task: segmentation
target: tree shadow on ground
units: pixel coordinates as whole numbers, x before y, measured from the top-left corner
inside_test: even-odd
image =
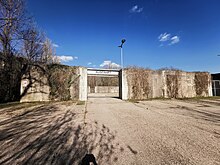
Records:
[[[220,125],[220,113],[218,111],[214,112],[210,111],[202,110],[194,108],[190,108],[185,106],[178,106],[174,108],[178,108],[181,109],[185,111],[184,113],[181,113],[182,115],[187,116],[193,117],[193,118],[207,121],[212,123],[216,125]]]
[[[52,164],[79,164],[86,154],[96,151],[96,159],[98,163],[107,164],[114,164],[118,159],[116,153],[124,151],[121,149],[120,144],[115,141],[115,133],[111,132],[109,128],[104,125],[101,126],[96,122],[92,124],[86,124],[81,119],[84,114],[74,110],[73,107],[63,106],[68,108],[62,109],[56,105],[43,105],[38,107],[33,108],[22,113],[2,121],[0,121],[0,146],[1,150],[0,155],[0,164]]]

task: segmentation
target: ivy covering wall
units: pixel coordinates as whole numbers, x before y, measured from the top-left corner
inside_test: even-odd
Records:
[[[22,83],[22,102],[31,101],[50,101],[48,100],[55,101],[77,100],[78,100],[79,96],[79,79],[80,75],[78,73],[78,68],[64,65],[56,64],[49,64],[51,65],[36,66],[32,66],[23,76]],[[24,84],[29,84],[27,85]]]
[[[77,73],[77,68],[58,64],[53,64],[55,65],[48,65],[48,80],[50,88],[50,99],[53,100],[63,100],[78,99],[79,95],[79,86],[78,88],[79,82],[79,76]],[[71,95],[72,93],[72,97]]]
[[[134,67],[132,67],[127,69],[127,78],[129,89],[128,87],[130,99],[146,99],[151,97],[152,89],[150,83],[150,76],[152,72],[153,71],[149,69]]]
[[[166,98],[174,98],[197,97],[203,97],[210,96],[209,91],[211,87],[211,75],[207,72],[186,72],[176,69],[172,69],[156,70],[156,71],[149,69],[134,67],[129,68],[125,69],[127,79],[128,91],[128,98],[131,99],[137,99],[137,100],[161,97]]]

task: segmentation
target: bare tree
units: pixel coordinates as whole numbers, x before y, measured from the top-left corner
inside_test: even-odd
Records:
[[[23,56],[25,56],[28,60],[30,62],[37,62],[41,61],[43,52],[43,47],[44,37],[43,33],[39,32],[34,26],[30,26],[27,30],[23,32],[23,40],[24,38],[23,47]]]
[[[26,13],[24,9],[24,1],[22,0],[0,0],[0,59],[4,65],[3,69],[1,69],[1,73],[2,77],[0,82],[0,86],[4,86],[0,90],[1,95],[5,101],[14,100],[15,100],[17,94],[19,94],[19,85],[21,74],[20,75],[21,66],[20,61],[13,56],[18,52],[20,48],[19,49],[21,38],[21,33],[26,27],[27,23],[29,19],[26,17]]]
[[[59,63],[58,60],[58,58],[56,58],[55,53],[55,49],[52,44],[51,39],[50,41],[47,37],[45,41],[43,44],[43,53],[41,59],[41,61],[48,64],[55,63]]]
[[[0,49],[5,57],[10,56],[12,56],[14,51],[15,51],[17,46],[18,46],[18,41],[21,40],[21,33],[26,26],[28,24],[26,24],[30,18],[26,17],[26,13],[24,7],[24,1],[22,0],[0,0]]]
[[[28,16],[28,15],[25,9],[25,0],[0,0],[0,60],[1,68],[0,73],[1,77],[0,84],[3,88],[0,88],[0,101],[3,97],[5,101],[11,100],[15,100],[14,92],[19,94],[20,86],[20,81],[23,73],[28,71],[32,63],[39,62],[50,63],[54,60],[58,61],[58,59],[54,58],[55,51],[52,46],[51,42],[48,40],[45,41],[45,38],[42,34],[34,24],[32,18]],[[26,57],[26,59],[17,57],[19,55]]]

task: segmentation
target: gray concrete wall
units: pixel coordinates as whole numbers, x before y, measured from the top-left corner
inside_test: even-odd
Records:
[[[95,86],[94,91],[94,93],[119,93],[119,86]],[[88,85],[88,93],[92,93],[93,92],[89,89],[91,89]]]
[[[164,84],[165,81],[164,74],[163,72],[152,72],[151,77],[152,94],[151,96],[152,98],[156,98],[165,97],[165,89],[166,91]]]
[[[146,94],[146,90],[139,90],[138,95],[134,95],[133,91],[136,84],[132,84],[132,80],[136,74],[131,73],[129,69],[124,69],[120,71],[119,78],[119,87],[96,87],[95,92],[102,93],[109,93],[119,92],[119,96],[122,100],[135,99],[161,98],[166,98],[170,97],[168,91],[167,76],[176,74],[176,72],[168,70],[158,71],[148,70],[146,75],[148,76],[147,81],[149,82],[141,82],[137,79],[134,81],[139,84],[139,88],[141,83],[148,83],[147,87],[149,88],[147,91],[148,93]],[[39,70],[33,69],[30,73],[23,76],[21,83],[21,95],[23,95],[20,101],[22,102],[43,101],[50,101],[50,88],[47,75],[43,71]],[[178,83],[178,98],[197,97],[195,86],[195,74],[197,73],[191,72],[186,72],[180,71],[182,72],[178,72],[179,76]],[[86,101],[88,92],[87,81],[87,69],[82,67],[78,67],[75,75],[78,79],[79,83],[74,85],[70,85],[70,91],[71,99],[77,99],[81,101]],[[212,96],[211,75],[207,72],[208,76],[209,82],[206,92],[202,92],[201,96]]]
[[[49,101],[51,100],[50,95],[50,89],[51,89],[49,85],[48,75],[43,71],[38,68],[34,67],[33,67],[30,72],[31,73],[24,74],[21,81],[21,87],[20,92],[22,97],[21,98],[20,102],[26,102],[45,101]],[[69,91],[70,89],[70,99],[75,100],[77,99],[81,101],[86,101],[87,99],[87,69],[82,67],[78,67],[77,70],[77,75],[76,75],[71,78],[76,78],[79,83],[71,85]]]
[[[95,93],[118,93],[119,91],[119,87],[117,86],[96,86],[95,89]]]
[[[194,82],[195,77],[195,73],[186,72],[182,72],[180,77],[180,79],[181,77],[180,82],[179,96],[178,97],[180,98],[184,98],[195,97],[197,96],[196,93]]]
[[[48,101],[51,99],[49,98],[50,92],[50,88],[48,82],[47,76],[42,72],[44,71],[38,68],[37,70],[35,66],[30,72],[31,73],[23,75],[21,82],[21,89],[20,91],[22,96],[20,102],[29,102],[44,101]]]
[[[147,97],[144,93],[144,89],[143,91],[138,93],[137,99],[159,98],[169,98],[167,76],[170,75],[174,75],[177,73],[174,71],[169,70],[157,71],[151,71],[153,70],[147,72],[149,72],[148,78],[148,82],[137,82],[140,83],[149,83],[149,94]],[[181,71],[177,74],[179,74],[178,85],[178,93],[177,98],[182,98],[197,97],[195,86],[195,72],[185,72]],[[132,92],[135,88],[135,84],[131,85],[132,83],[133,76],[129,69],[128,69],[121,71],[120,86],[121,88],[120,93],[120,97],[124,100],[130,99],[134,99],[136,97]],[[207,97],[208,96],[212,96],[211,77],[212,76],[208,73],[207,72],[209,78],[208,78],[210,83],[209,84],[207,89],[208,93],[204,92],[203,92],[201,96]]]

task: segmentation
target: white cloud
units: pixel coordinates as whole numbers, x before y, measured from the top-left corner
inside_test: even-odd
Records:
[[[52,46],[56,48],[60,47],[59,46],[58,44],[53,43]]]
[[[173,36],[169,33],[165,33],[167,32],[163,33],[158,36],[158,40],[161,42],[160,47],[166,45],[173,45],[178,43],[179,41],[180,43],[180,37],[176,35]]]
[[[131,13],[141,13],[143,10],[143,8],[141,8],[137,5],[135,5],[128,11]]]
[[[78,57],[68,56],[55,56],[62,62],[67,62],[72,61],[78,59]]]
[[[164,34],[160,34],[158,38],[160,40],[158,41],[164,42],[170,40],[170,38],[171,34],[167,33],[162,33]]]
[[[87,65],[92,65],[92,62],[88,62]]]
[[[111,61],[104,61],[101,65],[100,63],[100,67],[109,66],[111,63]]]
[[[173,36],[171,39],[171,43],[168,45],[172,45],[177,43],[180,42],[180,38],[177,36]]]
[[[100,67],[105,68],[110,68],[115,69],[120,68],[120,65],[111,61],[107,60],[109,61],[104,61],[101,65],[100,63]]]
[[[117,68],[115,69],[120,68],[122,67],[118,64],[113,62],[112,64],[111,62],[111,68]]]

